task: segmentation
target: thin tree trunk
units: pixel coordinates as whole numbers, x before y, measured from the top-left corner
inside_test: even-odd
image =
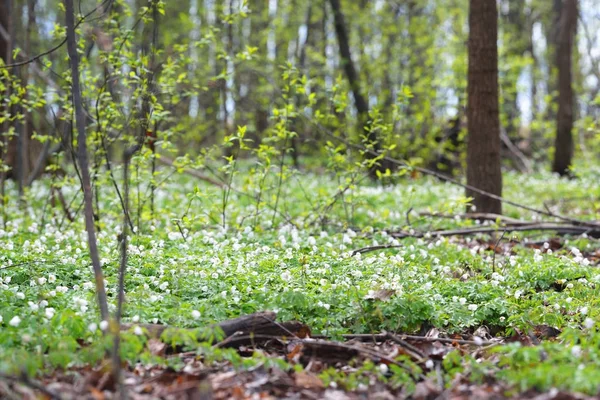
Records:
[[[528,38],[525,21],[526,15],[524,10],[525,6],[524,0],[508,0],[508,11],[506,18],[505,37],[513,39],[506,42],[506,56],[509,62],[514,62],[511,58],[520,58],[528,51]],[[504,126],[508,136],[513,142],[517,139],[519,132],[520,110],[517,103],[518,91],[518,79],[522,70],[507,73],[503,83],[503,113],[506,118],[506,122]]]
[[[532,60],[530,77],[531,83],[531,89],[530,93],[531,103],[531,122],[535,122],[538,117],[539,111],[538,86],[539,62],[538,58],[535,52],[534,37],[534,31],[533,27],[534,21],[529,21],[528,32],[528,51]],[[534,134],[531,130],[531,125],[530,123],[529,142]]]
[[[104,321],[109,319],[107,299],[104,284],[104,279],[98,252],[94,221],[91,182],[88,161],[85,126],[86,124],[86,117],[83,108],[79,74],[79,57],[77,51],[77,42],[75,30],[74,9],[73,0],[64,0],[66,15],[67,47],[69,57],[72,77],[72,99],[75,112],[78,142],[78,151],[77,156],[80,167],[84,197],[84,213],[86,229],[88,234],[88,243],[95,279],[97,299],[101,317]]]
[[[564,0],[559,26],[559,34],[556,55],[556,62],[558,73],[558,105],[554,159],[552,170],[561,175],[568,175],[571,165],[573,153],[573,139],[572,135],[574,115],[574,97],[572,85],[572,65],[573,43],[577,28],[577,0]]]
[[[467,170],[467,184],[490,193],[500,196],[502,191],[502,182],[500,152],[501,147],[499,115],[498,82],[498,52],[497,45],[498,29],[498,12],[495,0],[470,0],[469,18],[468,67],[468,103],[467,107],[468,123]],[[501,201],[467,190],[467,196],[473,197],[473,204],[479,212],[501,214]]]
[[[556,111],[553,107],[556,98],[557,84],[557,78],[556,71],[553,65],[555,62],[557,55],[560,21],[560,16],[562,12],[563,4],[563,0],[552,0],[552,11],[549,23],[546,32],[546,42],[547,46],[546,55],[546,59],[548,66],[548,75],[547,90],[548,94],[552,100],[546,104],[546,119],[551,120],[556,118]]]
[[[227,71],[227,77],[223,83],[222,89],[223,123],[223,129],[225,137],[232,136],[235,132],[235,86],[237,81],[236,77],[235,66],[233,61],[235,57],[234,48],[234,40],[233,23],[229,22],[226,25],[226,38],[225,36],[226,45],[225,50],[228,56],[224,60],[224,70]],[[233,157],[239,154],[239,143],[233,142],[226,150],[226,157]],[[228,14],[231,15],[234,13],[234,7],[233,0],[223,0],[223,9],[228,8]],[[227,105],[230,98],[234,105],[234,112],[230,115]]]
[[[297,39],[297,48],[298,70],[301,75],[309,75],[306,66],[306,50],[309,42],[310,34],[310,24],[312,13],[312,4],[309,4],[306,13],[304,24],[306,27],[306,36],[302,43],[299,35]],[[299,156],[300,158],[299,142],[303,141],[300,135],[302,131],[298,123],[298,118],[294,118],[292,127],[295,132],[296,130],[296,135],[291,137],[291,142],[293,165],[297,170],[299,167]],[[301,96],[296,94],[295,98],[296,106],[300,108],[301,100]]]
[[[27,140],[28,130],[27,122],[28,114],[26,108],[20,103],[13,105],[13,115],[20,115],[23,117],[15,121],[16,143],[16,149],[14,171],[13,175],[17,183],[19,198],[20,207],[24,205],[24,188],[26,177],[26,171],[28,162],[27,151]],[[23,29],[21,18],[22,7],[16,6],[16,12],[11,15],[12,21],[12,30],[10,37],[13,49],[17,48],[16,33]],[[25,90],[27,85],[26,80],[28,77],[27,70],[28,66],[15,67],[13,71],[15,76],[19,78],[22,89]],[[25,51],[28,52],[27,45]]]
[[[19,194],[21,202],[25,202],[24,195],[24,189],[28,184],[28,179],[31,167],[30,162],[31,151],[30,150],[30,139],[33,129],[33,115],[29,113],[25,107],[21,107],[21,112],[23,115],[20,128],[18,143],[19,160],[18,165],[19,170],[18,177]],[[25,52],[31,55],[31,36],[35,21],[35,0],[27,0],[27,14],[28,16],[26,28],[25,45]],[[21,77],[23,90],[27,90],[30,72],[30,65],[22,66]]]
[[[334,22],[336,34],[338,41],[340,55],[345,74],[350,86],[358,116],[358,120],[364,132],[365,136],[375,152],[379,152],[381,148],[381,144],[376,134],[368,125],[368,104],[361,92],[359,79],[351,54],[349,39],[343,14],[341,8],[340,0],[329,0],[334,16]],[[383,171],[391,166],[384,162],[380,162],[381,165],[373,165],[370,169],[371,176],[375,178],[377,171]],[[370,160],[375,157],[370,153],[366,153]]]
[[[10,166],[8,159],[8,151],[9,141],[8,134],[10,127],[9,119],[6,119],[2,126],[2,133],[0,148],[0,201],[2,205],[2,211],[3,223],[5,230],[8,220],[8,214],[7,212],[8,200],[6,196],[6,185],[7,173],[4,169],[5,166]],[[5,64],[12,64],[12,58],[11,34],[12,30],[11,16],[12,8],[12,0],[0,0],[0,25],[4,31],[8,33],[8,37],[0,37],[0,56]],[[9,83],[6,88],[4,95],[9,98],[11,94]],[[6,113],[10,113],[10,109],[0,109],[0,112]]]
[[[121,254],[118,283],[118,295],[117,308],[115,312],[115,324],[118,328],[114,334],[112,361],[113,363],[113,376],[122,397],[126,395],[122,377],[121,368],[120,345],[121,337],[120,332],[123,307],[125,300],[125,277],[127,269],[128,230],[129,226],[129,176],[128,176],[131,158],[142,146],[136,145],[125,150],[123,155],[124,205],[121,239]]]

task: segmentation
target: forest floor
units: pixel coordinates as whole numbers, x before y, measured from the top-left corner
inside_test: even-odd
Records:
[[[131,218],[138,232],[130,237],[124,320],[128,325],[122,334],[123,384],[131,399],[160,398],[236,399],[254,398],[359,399],[514,398],[565,399],[598,395],[600,386],[600,245],[596,228],[562,233],[544,226],[523,232],[506,228],[531,223],[562,221],[505,205],[506,220],[465,217],[465,200],[462,188],[420,176],[404,177],[394,185],[358,184],[347,187],[324,176],[294,175],[279,189],[265,195],[262,203],[243,193],[244,176],[235,178],[240,190],[223,197],[222,189],[202,185],[183,175],[158,187],[152,214],[143,191],[132,193]],[[107,355],[113,343],[98,315],[85,232],[81,223],[70,222],[62,208],[52,206],[49,185],[37,181],[28,193],[27,206],[11,201],[6,213],[8,220],[0,235],[0,398],[114,398],[116,389]],[[515,202],[586,222],[600,219],[600,170],[587,168],[571,181],[543,173],[526,176],[505,174],[505,197]],[[99,244],[111,311],[116,305],[121,215],[120,203],[108,184],[99,197]],[[262,330],[248,326],[229,332],[223,321],[266,311],[255,318]],[[68,211],[79,221],[76,184],[62,187],[65,199],[76,198]],[[171,327],[157,336],[156,325]]]

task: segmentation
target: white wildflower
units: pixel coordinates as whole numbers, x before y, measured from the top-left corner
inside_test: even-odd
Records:
[[[289,282],[290,281],[292,277],[290,273],[288,271],[284,271],[281,275],[281,279],[287,282]]]
[[[192,318],[197,319],[199,319],[201,315],[201,314],[198,310],[194,310],[191,312]]]
[[[9,325],[14,326],[12,327],[17,327],[21,322],[21,318],[19,316],[15,316],[9,321]]]
[[[522,290],[517,290],[516,292],[515,290],[514,297],[515,299],[519,299],[521,296],[523,292]]]
[[[52,319],[55,313],[55,309],[51,307],[49,307],[45,309],[45,315],[48,319]]]

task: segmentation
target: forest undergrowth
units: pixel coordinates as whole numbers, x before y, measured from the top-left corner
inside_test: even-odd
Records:
[[[383,392],[415,396],[483,389],[490,397],[554,389],[595,394],[600,384],[599,316],[600,246],[592,235],[556,235],[553,231],[503,232],[501,220],[474,220],[464,215],[467,202],[462,188],[412,173],[386,185],[363,182],[346,186],[318,173],[291,173],[284,185],[266,195],[258,207],[244,187],[248,173],[242,169],[232,181],[231,191],[180,174],[156,187],[152,212],[132,181],[130,219],[136,232],[130,236],[123,319],[130,329],[123,333],[122,356],[129,366],[130,387],[139,387],[158,367],[187,376],[212,376],[210,383],[227,398],[235,386],[245,394],[265,391],[277,397],[277,390],[346,391],[348,396]],[[62,196],[74,200],[66,213],[53,200],[47,180],[35,181],[22,203],[12,202],[6,212],[7,222],[0,232],[0,374],[25,374],[23,388],[50,377],[101,365],[110,346],[108,322],[98,323],[93,277],[82,218],[69,222],[68,213],[77,213],[79,187],[63,185]],[[599,208],[598,170],[587,166],[572,181],[545,173],[526,175],[505,173],[505,197],[513,201],[582,220],[597,219]],[[353,339],[361,361],[343,367],[322,348],[311,356],[294,346],[295,331],[271,340],[211,347],[233,340],[218,329],[206,329],[213,324],[261,311],[275,311],[278,322],[299,321],[305,328],[302,334],[336,343]],[[98,240],[110,310],[116,306],[122,209],[110,186],[104,185],[98,196]],[[484,226],[498,229],[496,234],[438,237],[427,232]],[[256,384],[258,370],[272,378],[275,369],[289,380],[286,390]],[[507,205],[505,216],[529,222],[542,217]],[[202,331],[168,329],[159,340],[148,333],[149,323]],[[101,392],[108,387],[88,378],[87,385]],[[236,384],[225,385],[231,370],[239,372]],[[424,233],[423,237],[402,237],[398,232]],[[68,385],[69,380],[53,378],[55,385]],[[388,250],[370,246],[392,245]]]

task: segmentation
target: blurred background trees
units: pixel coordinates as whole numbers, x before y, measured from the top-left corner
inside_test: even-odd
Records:
[[[94,180],[110,175],[115,151],[142,140],[147,144],[135,163],[153,168],[153,184],[161,179],[155,163],[169,162],[179,168],[204,168],[216,176],[228,175],[217,166],[239,158],[254,158],[264,165],[302,169],[327,164],[332,155],[360,160],[364,168],[384,175],[391,167],[379,153],[456,176],[465,170],[466,151],[469,3],[461,0],[359,1],[337,0],[211,0],[163,1],[105,0],[101,2],[83,1],[76,4],[79,40],[83,99]],[[598,123],[600,100],[600,23],[597,0],[502,0],[497,3],[498,103],[502,166],[527,172],[539,167],[567,174],[573,159],[583,162],[596,160],[599,146]],[[59,182],[73,154],[74,135],[68,63],[64,47],[49,52],[65,39],[64,8],[58,0],[1,0],[0,5],[0,49],[3,63],[14,66],[1,69],[2,187],[9,176],[15,179],[22,191],[45,169]],[[489,131],[496,137],[495,122]]]

